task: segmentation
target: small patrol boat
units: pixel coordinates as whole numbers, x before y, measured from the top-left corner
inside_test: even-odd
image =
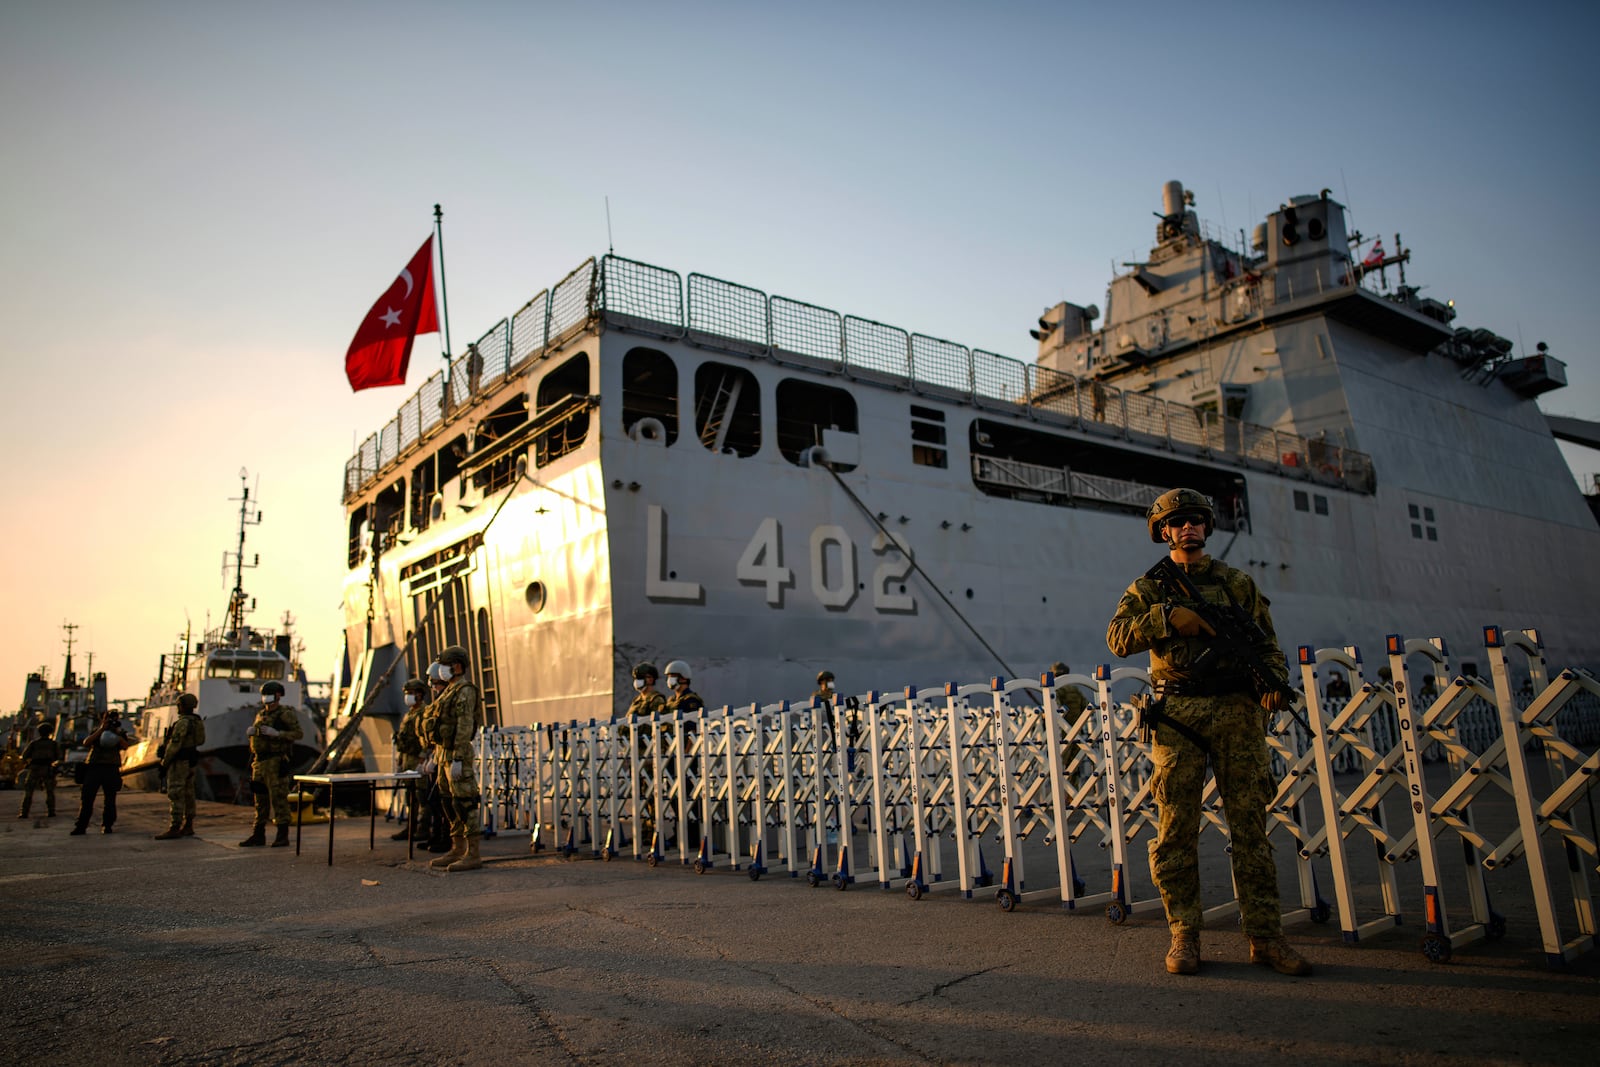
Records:
[[[0,759],[0,785],[14,784],[21,768],[20,750],[38,736],[37,727],[43,722],[50,721],[63,751],[61,770],[68,777],[87,755],[80,743],[95,727],[111,704],[107,697],[107,678],[105,672],[93,672],[91,652],[86,678],[75,671],[72,652],[77,624],[63,623],[66,648],[64,668],[59,685],[51,685],[45,669],[29,673],[26,679],[23,701],[6,732],[4,754]]]
[[[1442,637],[1467,651],[1462,669],[1480,670],[1483,625],[1539,628],[1554,662],[1600,665],[1592,602],[1600,583],[1600,530],[1555,442],[1596,428],[1548,420],[1536,398],[1565,384],[1564,364],[1542,344],[1527,353],[1491,329],[1456,324],[1457,308],[1407,280],[1411,249],[1354,234],[1330,192],[1290,198],[1268,214],[1248,241],[1203,225],[1183,184],[1169,182],[1149,255],[1114,274],[1104,308],[1061,301],[1039,316],[1032,359],[1012,358],[699,273],[684,274],[610,254],[590,260],[490,329],[410,398],[345,464],[347,684],[334,722],[354,761],[385,765],[402,681],[448,644],[466,645],[491,727],[611,717],[627,707],[633,663],[685,659],[710,705],[805,696],[819,668],[834,670],[848,691],[1036,674],[1058,658],[1085,668],[1106,661],[1105,626],[1125,586],[1158,556],[1144,511],[1168,487],[1194,487],[1217,504],[1212,555],[1252,574],[1271,599],[1279,638],[1288,646],[1371,645],[1393,632]]]
[[[166,736],[178,716],[177,701],[183,693],[193,693],[198,700],[198,713],[205,722],[206,743],[200,747],[196,790],[203,799],[232,801],[248,794],[249,745],[247,732],[260,705],[260,685],[273,680],[284,686],[283,704],[297,710],[303,737],[295,743],[290,765],[301,770],[322,751],[322,725],[313,714],[306,676],[295,660],[295,647],[287,613],[282,631],[254,628],[244,620],[254,603],[242,586],[242,571],[260,561],[245,564],[246,529],[262,520],[252,503],[249,486],[244,484],[240,499],[238,547],[224,559],[233,564],[234,580],[224,625],[208,630],[200,641],[192,641],[187,631],[179,649],[162,655],[156,679],[138,718],[139,740],[124,753],[123,780],[135,788],[156,789],[160,784],[160,752]]]

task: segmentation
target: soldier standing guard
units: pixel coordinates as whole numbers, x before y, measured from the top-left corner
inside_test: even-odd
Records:
[[[197,715],[198,699],[194,694],[184,693],[178,699],[178,714],[160,754],[161,765],[165,769],[170,815],[169,827],[162,833],[155,835],[155,840],[168,840],[194,835],[196,768],[199,759],[198,748],[206,741],[204,721]]]
[[[467,676],[468,656],[464,647],[449,646],[439,654],[438,662],[451,673],[451,678],[435,705],[435,715],[431,726],[438,785],[450,825],[452,847],[450,852],[431,861],[430,866],[453,872],[479,869],[483,866],[479,851],[482,829],[479,809],[481,798],[475,772],[474,736],[482,723],[478,692]]]
[[[691,689],[691,679],[688,666],[684,661],[674,660],[666,666],[666,681],[673,695],[665,701],[665,710],[671,712],[696,713],[704,710],[704,701]]]
[[[394,746],[398,757],[397,770],[402,772],[416,770],[424,757],[424,745],[419,728],[421,716],[430,701],[429,685],[422,678],[410,678],[403,685],[403,698],[406,708],[395,734]],[[392,839],[399,840],[422,836],[424,832],[420,826],[417,808],[421,798],[420,792],[413,795],[413,803],[408,806],[408,825],[392,835]]]
[[[295,710],[280,703],[285,691],[281,682],[269,681],[261,686],[262,706],[247,732],[252,756],[250,772],[255,818],[251,835],[240,843],[240,847],[257,847],[265,845],[265,826],[270,809],[277,832],[271,847],[287,847],[290,818],[288,798],[289,763],[294,741],[301,738],[303,733]]]
[[[1208,755],[1214,770],[1229,829],[1232,870],[1251,961],[1289,975],[1308,975],[1313,969],[1282,937],[1277,871],[1266,836],[1266,807],[1270,800],[1270,756],[1265,742],[1263,714],[1281,712],[1287,699],[1281,686],[1288,670],[1275,636],[1266,599],[1249,576],[1205,555],[1204,546],[1216,523],[1211,501],[1192,489],[1175,489],[1159,496],[1146,514],[1151,540],[1168,546],[1170,559],[1181,567],[1209,605],[1240,608],[1254,619],[1264,638],[1251,652],[1277,674],[1280,688],[1258,695],[1244,664],[1225,649],[1212,647],[1213,630],[1192,607],[1170,601],[1151,577],[1140,577],[1126,590],[1108,627],[1107,644],[1118,658],[1149,650],[1152,685],[1160,710],[1154,717],[1152,795],[1159,807],[1158,833],[1150,846],[1150,871],[1163,900],[1172,942],[1164,964],[1170,974],[1195,974],[1200,964],[1199,934],[1202,927],[1198,855],[1200,803]]]
[[[56,814],[55,791],[56,764],[61,758],[60,744],[53,738],[54,724],[42,721],[37,729],[38,736],[24,748],[21,755],[26,779],[25,789],[18,816],[19,820],[28,818],[35,791],[41,788],[45,791],[47,815],[52,817]]]

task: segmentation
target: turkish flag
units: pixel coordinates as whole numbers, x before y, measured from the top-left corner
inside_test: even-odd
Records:
[[[391,285],[379,298],[366,315],[347,350],[346,373],[353,391],[374,387],[405,384],[411,346],[416,335],[435,332],[439,329],[432,282],[432,239],[431,235]]]
[[[1385,256],[1380,240],[1375,241],[1372,248],[1362,261],[1362,267],[1373,267],[1382,266]]]

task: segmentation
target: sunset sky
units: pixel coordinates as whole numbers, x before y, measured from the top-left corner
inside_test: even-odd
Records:
[[[450,335],[456,351],[607,244],[606,196],[618,255],[727,280],[1029,360],[1033,319],[1058,299],[1102,304],[1113,264],[1147,254],[1164,180],[1184,181],[1202,218],[1235,234],[1290,197],[1329,188],[1368,237],[1402,234],[1424,295],[1457,301],[1458,325],[1490,327],[1530,352],[1539,340],[1567,363],[1570,386],[1541,400],[1546,411],[1600,419],[1600,300],[1593,291],[1600,176],[1592,54],[1600,13],[1575,4],[1021,3],[512,3],[10,2],[0,6],[1,186],[9,222],[0,252],[0,310],[7,332],[3,442],[10,469],[0,569],[0,710],[14,710],[32,669],[60,677],[63,621],[79,624],[76,667],[107,671],[112,698],[141,696],[186,623],[219,622],[230,585],[220,566],[234,540],[241,467],[265,512],[247,548],[262,564],[246,576],[260,626],[294,612],[314,678],[335,671],[345,553],[340,487],[344,461],[440,365],[441,338],[419,339],[407,387],[350,393],[343,353],[367,309],[429,233],[434,202],[443,204]],[[1600,471],[1600,453],[1565,449],[1579,479]]]

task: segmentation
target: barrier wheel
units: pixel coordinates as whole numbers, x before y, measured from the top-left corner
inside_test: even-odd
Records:
[[[915,881],[907,882],[906,889],[906,895],[913,901],[919,900],[923,893],[923,889],[921,885]]]
[[[1106,905],[1106,916],[1109,922],[1114,925],[1123,925],[1129,917],[1127,906],[1119,902],[1112,902]]]
[[[815,888],[820,885],[820,880],[815,871],[808,871],[806,874],[806,881],[809,887]]]
[[[849,884],[845,877],[841,874],[836,873],[832,877],[832,883],[837,890],[843,891],[847,890]]]
[[[762,872],[759,868],[751,867],[748,871],[748,877],[753,881],[757,881],[760,879]]]
[[[1016,895],[1011,890],[1002,888],[997,892],[996,899],[1002,911],[1007,912],[1013,911],[1018,903]]]
[[[706,866],[702,860],[696,859],[692,865],[694,872],[698,875],[703,875],[707,870]]]
[[[1450,961],[1453,950],[1449,939],[1437,934],[1427,934],[1422,938],[1421,945],[1422,952],[1425,958],[1434,963],[1446,963]]]
[[[653,868],[658,866],[660,862],[660,858],[656,853],[652,853],[647,856],[647,865]]]
[[[1309,912],[1309,917],[1314,923],[1323,924],[1327,923],[1331,916],[1331,908],[1326,904],[1319,904],[1312,907]]]
[[[1491,912],[1489,920],[1485,927],[1485,935],[1487,939],[1497,940],[1505,936],[1507,928],[1506,917],[1498,913]]]

